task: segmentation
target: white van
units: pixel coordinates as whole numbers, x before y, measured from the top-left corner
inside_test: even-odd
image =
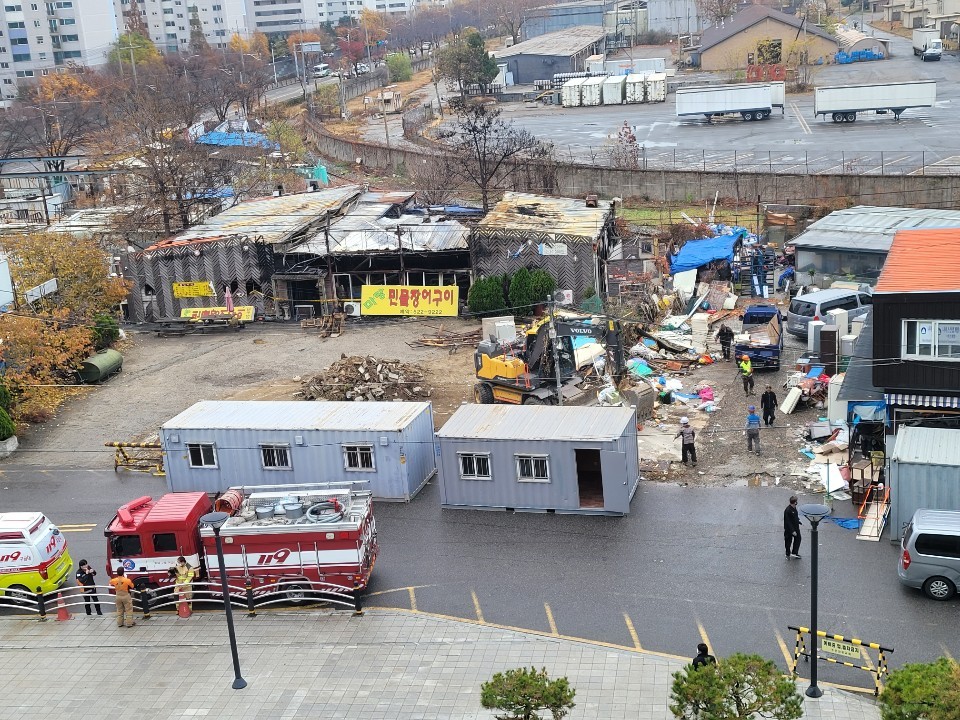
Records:
[[[331,75],[331,71],[329,65],[321,63],[314,66],[312,72],[314,78],[322,78],[327,77]]]
[[[32,595],[38,592],[47,593],[59,589],[67,580],[72,570],[73,562],[69,554],[66,541],[60,530],[40,512],[8,512],[0,514],[0,595],[10,595],[11,590]]]

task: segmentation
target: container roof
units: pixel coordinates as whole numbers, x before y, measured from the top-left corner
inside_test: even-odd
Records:
[[[429,402],[319,402],[297,401],[200,401],[162,425],[163,430],[194,429],[307,430],[380,431],[398,430],[404,428],[416,417],[431,406]]]
[[[813,223],[801,234],[787,243],[799,249],[843,250],[864,252],[885,253],[889,250],[895,234],[900,230],[938,228],[960,228],[960,210],[857,206],[852,208],[836,211]]]
[[[511,230],[582,237],[591,241],[599,236],[611,212],[607,203],[600,203],[599,207],[587,207],[584,199],[578,198],[555,197],[517,192],[506,192],[503,197],[476,226],[479,231]]]
[[[960,430],[954,429],[902,426],[897,432],[892,459],[902,463],[956,467],[960,468]]]
[[[904,293],[911,292],[960,292],[960,228],[948,229],[902,231],[897,233],[893,242],[876,286],[876,292]]]
[[[569,57],[577,54],[591,45],[600,41],[605,37],[606,30],[599,26],[580,25],[538,36],[516,44],[508,48],[490,53],[498,59],[520,55],[553,56]]]
[[[566,440],[592,442],[615,440],[622,436],[626,427],[635,422],[635,411],[628,407],[569,407],[466,404],[461,406],[437,433],[437,437],[451,438],[501,440]]]

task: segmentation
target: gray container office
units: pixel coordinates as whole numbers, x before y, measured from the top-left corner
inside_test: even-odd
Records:
[[[375,498],[408,502],[436,472],[432,406],[426,402],[201,401],[163,424],[160,437],[164,452],[168,486],[171,491],[221,492],[232,486],[366,481]]]
[[[638,443],[635,410],[622,407],[576,407],[485,405],[462,405],[437,433],[440,452],[439,479],[442,506],[446,508],[471,508],[611,515],[626,515],[639,481]]]
[[[917,509],[960,511],[960,430],[952,429],[902,426],[897,433],[893,452],[890,457],[890,539],[897,542],[902,538],[904,529]]]

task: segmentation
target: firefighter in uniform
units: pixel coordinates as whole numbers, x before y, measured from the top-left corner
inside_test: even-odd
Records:
[[[175,577],[175,585],[174,589],[178,602],[183,598],[192,610],[192,582],[195,575],[195,569],[187,563],[185,557],[179,555],[176,565],[170,569],[170,574]]]

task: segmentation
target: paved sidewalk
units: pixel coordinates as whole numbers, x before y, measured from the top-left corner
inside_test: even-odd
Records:
[[[672,674],[683,663],[663,657],[402,612],[370,610],[362,617],[312,612],[275,612],[251,618],[237,615],[240,663],[249,687],[236,692],[230,688],[233,676],[224,620],[219,613],[196,614],[187,620],[164,614],[130,628],[118,629],[112,617],[75,616],[68,622],[0,618],[0,673],[4,688],[0,719],[132,717],[141,720],[203,717],[342,720],[485,719],[493,717],[479,706],[479,686],[496,671],[524,665],[546,666],[552,676],[568,676],[578,695],[570,718],[659,720],[672,718],[666,706]],[[828,688],[822,699],[805,701],[806,719],[878,720],[879,714],[871,699]]]

